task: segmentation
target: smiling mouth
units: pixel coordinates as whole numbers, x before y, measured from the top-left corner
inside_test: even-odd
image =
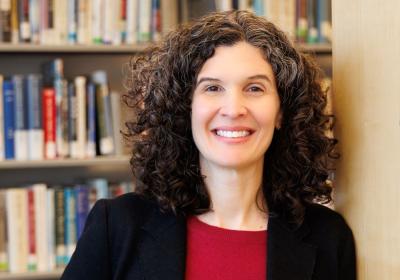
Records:
[[[248,136],[252,134],[253,132],[249,130],[234,130],[236,131],[228,130],[214,130],[213,132],[217,135],[222,137],[229,138],[239,138]]]

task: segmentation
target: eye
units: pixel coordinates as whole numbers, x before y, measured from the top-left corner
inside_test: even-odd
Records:
[[[222,91],[222,87],[215,85],[208,85],[210,86],[206,86],[205,89],[206,92],[215,92]]]
[[[262,87],[257,85],[252,85],[247,88],[247,91],[254,95],[262,95],[265,91],[266,90]]]

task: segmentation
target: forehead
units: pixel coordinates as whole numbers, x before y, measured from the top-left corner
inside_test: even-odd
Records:
[[[200,71],[198,76],[198,80],[204,76],[216,78],[222,78],[228,76],[241,77],[245,77],[259,75],[266,75],[272,80],[274,80],[274,74],[271,66],[264,56],[262,50],[246,42],[239,42],[231,46],[220,46],[215,49],[215,54],[206,61]]]

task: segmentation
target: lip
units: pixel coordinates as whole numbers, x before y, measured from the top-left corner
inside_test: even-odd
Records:
[[[243,126],[221,126],[219,127],[213,128],[211,131],[215,138],[219,141],[230,144],[240,144],[249,141],[249,140],[252,136],[255,130],[251,128]],[[243,137],[233,138],[229,138],[217,135],[216,132],[217,130],[234,131],[248,131],[251,133],[248,135]]]

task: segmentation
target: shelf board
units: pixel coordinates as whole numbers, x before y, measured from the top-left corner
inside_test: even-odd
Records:
[[[113,46],[115,45],[43,45],[25,44],[19,43],[21,44],[0,43],[0,53],[107,53],[126,54],[130,54],[138,52],[142,52],[148,47],[152,45],[149,43]]]
[[[10,160],[0,161],[0,170],[15,169],[25,169],[48,168],[54,168],[77,167],[90,167],[111,166],[115,167],[116,165],[127,166],[129,165],[129,156],[101,156],[96,158],[88,159],[65,159],[43,160],[30,160],[24,161]]]
[[[299,43],[297,45],[301,51],[309,53],[323,54],[321,53],[331,54],[332,52],[332,45],[328,43],[319,43],[313,44]]]
[[[58,279],[60,278],[63,271],[62,269],[58,269],[60,270],[56,270],[47,272],[33,272],[17,273],[1,272],[0,275],[0,280],[31,280]]]

